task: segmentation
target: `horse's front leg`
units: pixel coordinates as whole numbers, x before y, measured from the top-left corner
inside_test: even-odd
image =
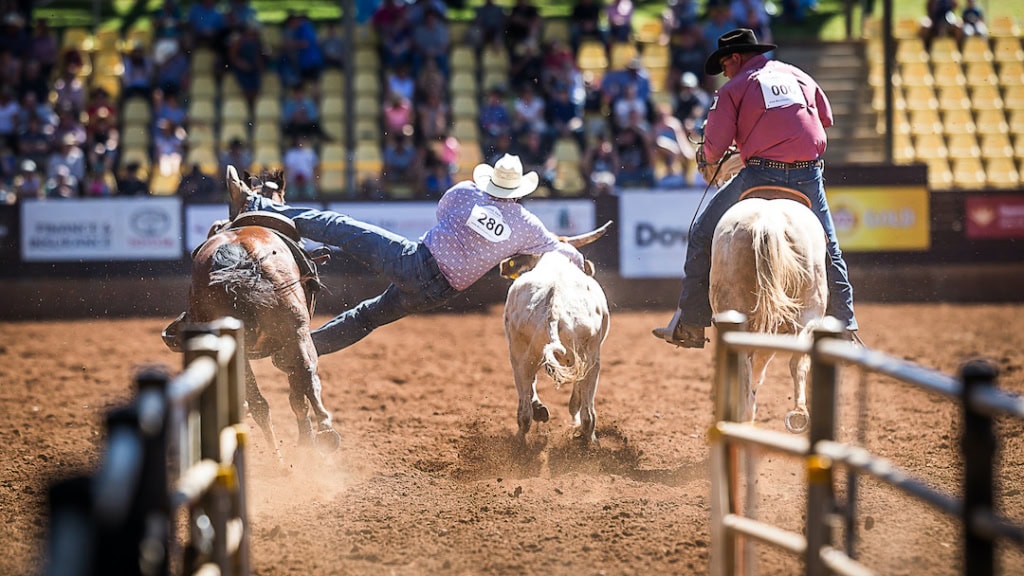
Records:
[[[307,329],[294,346],[288,346],[274,355],[272,363],[288,375],[290,389],[289,400],[298,424],[300,445],[314,442],[313,424],[309,416],[309,409],[311,405],[316,421],[316,430],[315,443],[322,452],[329,453],[338,449],[340,445],[340,435],[333,429],[331,415],[324,406],[322,400],[322,388],[318,373],[318,361],[316,351]]]

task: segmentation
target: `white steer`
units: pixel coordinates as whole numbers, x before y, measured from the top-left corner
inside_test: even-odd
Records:
[[[540,256],[515,256],[502,265],[502,275],[516,278],[507,295],[504,316],[504,323],[518,398],[518,438],[522,444],[533,420],[543,422],[549,419],[548,408],[541,403],[536,390],[536,375],[542,365],[557,387],[570,382],[573,387],[568,409],[578,427],[577,435],[586,446],[595,442],[596,415],[594,403],[599,378],[601,346],[609,331],[609,312],[605,293],[595,279],[582,271],[561,253],[550,252]],[[533,268],[518,275],[507,273],[509,269],[522,270],[531,264]],[[588,261],[588,273],[594,270]]]

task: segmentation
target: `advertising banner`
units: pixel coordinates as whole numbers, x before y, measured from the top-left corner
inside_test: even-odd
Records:
[[[20,256],[18,230],[18,207],[9,205],[0,205],[0,262],[17,262]]]
[[[228,218],[228,208],[226,204],[186,204],[185,211],[185,250],[189,254],[206,240],[211,226],[214,222]],[[298,202],[289,205],[296,207],[310,207],[319,209],[323,206],[318,203],[306,203]],[[307,242],[306,247],[312,249],[317,244]]]
[[[828,188],[826,193],[833,218],[840,247],[845,252],[927,251],[930,247],[930,214],[927,187],[912,185],[908,186],[872,186],[856,187],[836,186]]]
[[[679,192],[630,190],[619,195],[620,274],[626,278],[681,278],[690,225],[699,206],[707,205],[707,198],[701,204],[702,190],[692,189]]]
[[[23,260],[39,262],[92,261],[175,260],[181,258],[182,252],[180,199],[174,197],[150,198],[79,199],[28,201],[22,203],[21,243]]]
[[[584,199],[537,199],[523,201],[524,206],[541,220],[550,231],[560,236],[572,236],[591,231],[599,224],[595,222],[596,209],[593,201]]]
[[[965,201],[966,227],[966,237],[970,239],[995,239],[1024,238],[1024,197],[1019,196],[1000,195],[996,196],[967,197]]]

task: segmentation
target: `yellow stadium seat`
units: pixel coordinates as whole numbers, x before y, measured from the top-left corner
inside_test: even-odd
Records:
[[[918,135],[914,140],[914,144],[915,156],[918,161],[926,162],[929,158],[938,158],[945,159],[949,156],[944,137],[938,134]]]
[[[97,75],[95,74],[90,77],[89,85],[91,89],[103,88],[113,100],[117,100],[120,95],[122,83],[119,76],[105,75]]]
[[[233,74],[229,74],[221,76],[221,98],[230,98],[241,97],[243,94],[241,87],[236,78]]]
[[[916,136],[925,135],[937,135],[943,133],[943,125],[937,109],[932,109],[911,110],[910,117],[911,133]]]
[[[564,19],[547,18],[544,22],[543,36],[546,41],[560,40],[563,44],[568,44],[570,37],[570,29],[568,20]]]
[[[180,184],[181,176],[180,172],[175,172],[167,174],[163,174],[158,170],[154,170],[150,182],[150,192],[154,195],[173,195],[177,193]]]
[[[151,131],[149,126],[140,125],[138,126],[129,126],[125,127],[120,135],[120,141],[122,146],[129,147],[143,147],[148,146],[150,137]]]
[[[276,25],[263,25],[260,30],[260,34],[261,38],[267,47],[271,48],[274,53],[277,53],[283,38],[283,32],[281,27]]]
[[[1015,18],[1008,15],[1001,15],[993,18],[989,26],[989,35],[995,38],[1010,37],[1019,39],[1021,36],[1021,30]]]
[[[953,188],[953,175],[948,160],[941,158],[931,158],[926,161],[928,168],[928,184],[931,189],[943,190]]]
[[[248,103],[244,98],[238,97],[227,97],[222,100],[220,111],[220,117],[222,122],[249,121],[249,114]]]
[[[985,163],[985,169],[987,184],[990,188],[1005,189],[1018,189],[1021,183],[1021,178],[1015,162],[1012,157],[988,158]]]
[[[965,74],[968,85],[973,86],[995,86],[998,82],[998,78],[991,62],[975,62],[967,64]]]
[[[961,109],[951,109],[944,111],[943,115],[944,119],[943,125],[945,134],[949,135],[960,134],[974,134],[976,131],[976,125],[974,121],[972,112],[968,107]]]
[[[904,39],[915,39],[920,37],[922,30],[922,24],[918,19],[909,17],[903,17],[896,20],[893,27],[893,34],[895,38]]]
[[[898,40],[895,57],[896,61],[901,64],[918,63],[927,63],[929,60],[929,53],[923,42],[920,38],[907,38]]]
[[[885,109],[886,103],[885,99],[886,95],[884,88],[878,87],[874,92],[872,102],[873,108],[877,111],[882,113]],[[898,87],[894,87],[893,96],[893,106],[894,110],[907,110],[907,105],[902,90]]]
[[[934,90],[929,86],[911,86],[904,88],[903,95],[906,105],[907,110],[913,111],[918,110],[935,110],[938,106],[938,102]]]
[[[147,50],[151,49],[152,45],[152,28],[138,25],[134,25],[129,28],[125,41],[125,47],[130,50],[136,44],[143,46]]]
[[[898,164],[905,164],[912,163],[915,159],[916,155],[910,135],[902,133],[895,133],[893,140],[893,155],[894,161]]]
[[[1017,135],[1024,135],[1024,110],[1011,110],[1010,112],[1008,121],[1010,133]]]
[[[1004,112],[1000,109],[988,109],[976,111],[976,122],[978,134],[1006,134],[1010,131]]]
[[[253,157],[253,170],[274,170],[283,168],[280,147],[272,144],[268,145],[260,142],[257,147]]]
[[[319,186],[321,193],[327,196],[338,196],[343,195],[346,189],[346,175],[343,169],[323,169],[319,178]]]
[[[454,99],[461,95],[468,95],[474,97],[477,91],[477,85],[475,76],[472,72],[466,71],[454,71],[451,76],[449,86],[450,91]]]
[[[462,118],[476,120],[479,115],[479,106],[476,97],[463,94],[456,94],[453,99],[451,108],[453,117],[458,119]]]
[[[358,120],[365,119],[371,119],[375,120],[381,116],[381,103],[374,97],[365,95],[357,97],[354,108],[354,112]]]
[[[1005,110],[1010,111],[1020,110],[1024,109],[1024,85],[1014,86],[1006,88],[1003,100]]]
[[[259,93],[261,97],[280,98],[282,93],[282,86],[280,76],[274,72],[265,72],[261,78],[260,89]]]
[[[605,49],[603,44],[597,41],[590,40],[586,40],[581,43],[577,57],[577,64],[580,69],[606,69],[609,64]]]
[[[204,48],[200,48],[193,51],[191,55],[191,64],[192,80],[202,76],[208,76],[213,74],[216,60],[216,55],[212,50]]]
[[[993,55],[988,43],[988,39],[980,36],[970,36],[965,39],[961,49],[962,57],[964,63],[982,62],[991,62],[993,59]]]
[[[970,91],[972,106],[975,110],[1003,110],[1003,102],[998,89],[995,85],[983,85],[974,87]]]
[[[510,65],[507,51],[501,47],[489,46],[483,50],[481,68],[486,72],[496,71],[507,72]]]
[[[271,121],[276,122],[280,120],[281,116],[281,106],[279,101],[273,97],[262,97],[256,102],[255,109],[255,117],[257,121]]]
[[[930,86],[934,85],[934,78],[927,63],[923,62],[909,62],[900,64],[898,74],[900,85],[905,87],[910,86]]]
[[[145,98],[137,97],[126,100],[123,105],[121,114],[125,125],[138,125],[147,126],[151,119],[151,112],[150,105]]]
[[[345,89],[345,77],[342,71],[335,69],[328,69],[323,72],[320,79],[320,91],[323,96],[344,95]]]
[[[377,76],[376,72],[357,72],[354,78],[354,90],[357,95],[362,95],[371,96],[375,98],[380,94],[380,81]]]
[[[977,157],[958,157],[954,156],[952,167],[954,186],[961,189],[980,189],[984,187],[986,183],[986,177],[983,164]]]
[[[96,52],[93,56],[93,62],[94,70],[101,74],[109,76],[122,76],[124,71],[123,58],[121,52],[115,49],[109,49],[100,52]]]
[[[248,129],[246,124],[240,121],[225,123],[221,128],[218,137],[219,146],[226,147],[231,140],[237,138],[244,142],[249,142]]]
[[[993,51],[994,60],[997,62],[1021,62],[1024,58],[1024,50],[1021,45],[1021,38],[1016,38],[1009,37],[1005,38],[998,38],[994,40]]]
[[[1018,61],[1016,62],[1004,62],[999,64],[999,77],[1000,85],[1006,88],[1012,88],[1024,86],[1024,62]]]
[[[215,135],[211,124],[205,124],[197,122],[191,122],[188,131],[188,139],[190,146],[204,146],[213,147],[216,143]]]
[[[475,144],[479,142],[479,129],[474,118],[456,117],[454,124],[452,128],[452,134],[460,143],[460,147],[465,146],[471,142]]]
[[[108,28],[99,29],[94,36],[93,50],[101,52],[116,52],[120,50],[122,41],[118,28]]]
[[[454,72],[462,71],[475,72],[477,64],[476,55],[472,47],[463,45],[453,47],[451,54],[450,61],[451,70]]]
[[[341,120],[345,118],[345,100],[341,95],[335,96],[325,96],[321,104],[320,115],[325,122],[330,121]]]
[[[335,143],[329,143],[324,145],[321,151],[321,165],[324,170],[343,170],[346,164],[347,150],[343,145]]]
[[[626,68],[626,65],[634,58],[638,56],[637,50],[635,45],[630,43],[614,43],[611,47],[611,55],[610,68],[616,70]]]
[[[482,88],[486,91],[496,87],[502,87],[507,88],[509,83],[509,79],[507,71],[499,70],[494,70],[490,71],[485,71],[482,83]]]
[[[938,105],[941,111],[964,110],[969,110],[971,106],[970,98],[967,91],[963,85],[954,85],[941,88],[938,93]]]
[[[204,75],[202,76],[192,76],[189,88],[189,93],[190,97],[193,102],[201,99],[208,100],[213,100],[216,96],[217,89],[211,75]]]
[[[188,115],[190,122],[195,121],[195,122],[212,124],[215,119],[216,111],[212,99],[194,99],[190,104],[188,108]]]
[[[274,121],[265,121],[255,125],[254,132],[254,141],[260,145],[272,145],[279,146],[282,139],[282,135],[280,125]]]
[[[988,159],[1001,157],[1012,158],[1014,150],[1011,141],[1006,133],[989,133],[981,136],[980,147],[982,157]]]
[[[219,171],[219,162],[216,154],[212,148],[200,146],[191,146],[181,169],[185,173],[190,172],[193,165],[199,164],[202,171],[207,174],[217,174]]]
[[[358,47],[353,57],[355,66],[355,70],[362,71],[371,71],[375,73],[380,70],[380,63],[377,49],[372,47]]]
[[[1014,158],[1019,161],[1024,162],[1024,134],[1018,134],[1013,138],[1014,148]]]
[[[120,160],[121,165],[124,166],[131,163],[135,163],[139,164],[140,168],[148,172],[151,166],[151,159],[148,150],[145,146],[134,146],[132,147],[126,147],[122,150]]]
[[[947,142],[947,149],[951,158],[977,158],[980,154],[980,150],[975,135],[970,133],[957,133],[948,135]]]
[[[958,63],[962,60],[962,56],[956,40],[951,37],[941,37],[933,39],[929,54],[930,58],[933,63],[951,62]]]
[[[933,74],[934,82],[937,87],[958,86],[962,86],[966,84],[966,78],[960,64],[955,62],[934,63],[933,70]]]
[[[68,50],[72,49],[80,51],[91,51],[93,46],[93,39],[91,34],[88,29],[80,27],[70,27],[65,29],[62,35],[61,46],[62,50]]]

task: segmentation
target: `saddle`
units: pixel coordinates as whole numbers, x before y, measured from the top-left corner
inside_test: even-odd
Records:
[[[743,192],[740,196],[739,200],[743,200],[749,198],[757,198],[769,200],[778,199],[785,199],[799,202],[808,208],[813,210],[810,199],[800,191],[790,188],[779,186],[763,185],[753,187]]]

